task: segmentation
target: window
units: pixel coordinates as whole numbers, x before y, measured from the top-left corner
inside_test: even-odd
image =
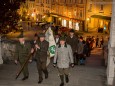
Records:
[[[90,4],[89,9],[88,11],[92,11],[92,4]]]
[[[101,4],[100,9],[102,12],[103,10],[103,4]]]
[[[66,3],[66,0],[63,1]]]
[[[81,19],[83,15],[82,14],[82,10],[80,10],[80,17]]]
[[[83,4],[83,0],[80,0],[80,4]]]
[[[70,4],[72,1],[73,0],[70,0]]]

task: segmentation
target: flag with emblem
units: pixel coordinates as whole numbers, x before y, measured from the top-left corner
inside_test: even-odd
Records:
[[[52,32],[51,27],[49,27],[45,34],[46,38],[46,41],[50,42],[49,43],[49,55],[47,63],[48,65],[50,62],[50,58],[54,56],[55,55],[55,51],[56,45],[55,40],[53,34],[53,30]]]

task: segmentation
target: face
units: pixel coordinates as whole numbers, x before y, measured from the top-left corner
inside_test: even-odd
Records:
[[[70,32],[70,36],[73,36],[75,34],[72,32]]]
[[[40,37],[40,40],[41,42],[45,40],[45,37]]]
[[[65,41],[64,40],[60,40],[60,44],[63,45],[65,44]]]
[[[57,38],[59,38],[59,35],[54,36]]]
[[[43,30],[43,33],[45,33],[45,30]]]
[[[37,37],[33,38],[36,40],[39,38]]]
[[[80,39],[78,40],[82,41],[84,40]]]
[[[19,38],[19,42],[22,43],[26,40],[23,38]]]

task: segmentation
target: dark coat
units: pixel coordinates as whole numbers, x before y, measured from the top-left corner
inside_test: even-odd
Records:
[[[74,35],[72,39],[69,35],[66,40],[67,44],[69,44],[71,46],[73,53],[76,52],[78,44],[78,38],[75,36]]]
[[[35,59],[41,62],[46,62],[47,60],[47,56],[49,45],[49,41],[48,43],[45,39],[43,42],[37,41],[36,45],[37,43],[40,48],[40,49],[37,50],[35,58],[37,58]]]
[[[15,59],[20,61],[21,62],[25,62],[25,60],[26,60],[28,55],[31,51],[31,45],[29,43],[25,42],[24,45],[23,45],[19,43],[16,44],[16,50],[15,55]]]

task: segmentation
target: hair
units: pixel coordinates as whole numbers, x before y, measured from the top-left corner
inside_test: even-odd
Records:
[[[64,47],[68,48],[67,47],[67,44],[66,41]],[[62,47],[61,46],[61,44],[59,44],[58,48]]]

